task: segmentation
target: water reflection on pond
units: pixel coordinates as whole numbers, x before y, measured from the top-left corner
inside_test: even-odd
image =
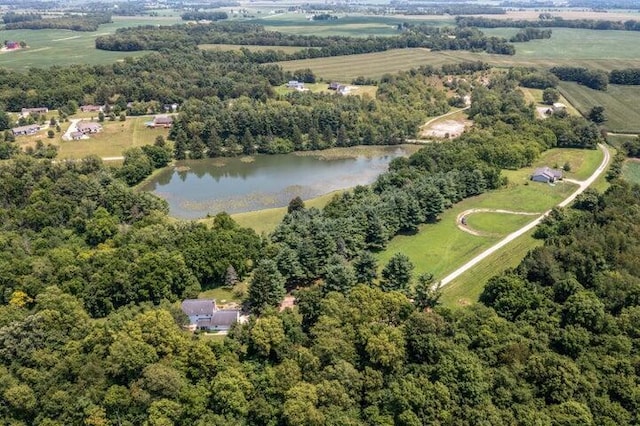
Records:
[[[378,148],[375,155],[365,157],[334,159],[327,160],[314,156],[299,156],[294,154],[278,155],[257,155],[250,159],[232,158],[178,161],[174,167],[165,169],[144,186],[143,190],[150,191],[167,200],[170,206],[170,215],[180,218],[198,218],[221,212],[235,213],[286,206],[291,199],[297,196],[308,199],[337,190],[372,183],[378,175],[386,170],[389,162],[395,157],[408,155],[406,147],[396,147]]]

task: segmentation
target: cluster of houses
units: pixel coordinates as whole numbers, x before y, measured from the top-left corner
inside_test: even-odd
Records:
[[[241,315],[240,309],[220,309],[214,300],[210,299],[187,299],[182,302],[182,312],[189,318],[189,324],[185,327],[191,331],[203,330],[206,331],[228,331],[235,322],[245,322],[248,317]]]
[[[344,95],[348,95],[351,91],[351,87],[347,85],[342,84],[338,82],[331,82],[328,87],[330,90],[334,90],[338,93]]]

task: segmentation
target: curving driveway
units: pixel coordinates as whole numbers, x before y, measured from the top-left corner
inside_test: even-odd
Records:
[[[468,226],[466,222],[466,218],[470,215],[476,213],[492,213],[509,214],[516,215],[535,216],[541,214],[538,212],[528,212],[505,210],[501,209],[479,208],[469,209],[462,212],[457,216],[456,221],[457,227],[464,232],[477,236],[483,236],[496,235],[493,234],[476,230]]]
[[[552,210],[548,210],[536,219],[518,230],[510,234],[494,245],[473,258],[432,286],[434,289],[444,286],[448,284],[473,267],[477,264],[509,243],[532,229],[540,223]],[[609,163],[611,156],[609,151],[602,143],[597,146],[604,152],[604,159],[600,165],[589,178],[584,181],[576,181],[579,185],[578,189],[568,197],[557,205],[559,207],[564,207],[568,205],[597,179],[604,171]]]

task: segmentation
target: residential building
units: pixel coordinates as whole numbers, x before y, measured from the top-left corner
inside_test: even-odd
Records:
[[[153,128],[160,127],[168,128],[172,126],[173,122],[173,117],[168,115],[157,115],[159,116],[155,116],[153,121],[151,122],[147,122],[145,123],[147,127]]]
[[[287,88],[289,88],[299,90],[304,90],[304,83],[296,80],[292,80],[287,83]]]
[[[45,114],[49,112],[48,108],[44,107],[38,107],[34,108],[22,108],[21,112],[22,116],[27,116],[31,114]]]
[[[32,135],[35,134],[40,130],[40,126],[35,124],[31,124],[33,125],[28,125],[24,126],[16,127],[12,129],[12,132],[14,136]]]
[[[230,329],[232,325],[241,320],[240,310],[234,309],[219,309],[216,304],[215,300],[209,299],[187,299],[182,302],[182,310],[189,318],[189,325],[187,328],[192,331],[198,330],[219,331],[226,331]]]
[[[102,131],[102,127],[100,124],[93,122],[81,121],[76,124],[77,131],[82,133],[85,134],[93,133],[97,133]]]
[[[552,183],[563,178],[563,174],[562,170],[554,169],[545,166],[541,168],[536,169],[531,176],[531,181],[539,182]]]
[[[82,112],[103,112],[104,108],[104,106],[94,105],[83,105],[79,107]]]
[[[554,103],[553,102],[552,109],[555,114],[556,113],[561,111],[565,111],[567,107],[566,106],[565,104],[558,102]]]

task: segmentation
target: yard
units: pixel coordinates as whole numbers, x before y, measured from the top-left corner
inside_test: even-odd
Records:
[[[120,157],[126,149],[138,146],[153,144],[157,136],[162,136],[166,139],[168,135],[168,129],[156,128],[154,129],[145,127],[145,122],[149,121],[150,117],[128,117],[125,122],[115,121],[106,121],[103,123],[103,131],[99,133],[90,135],[88,139],[64,141],[58,135],[57,142],[59,149],[58,158],[62,159],[69,158],[82,158],[89,155],[96,155],[102,157]]]

